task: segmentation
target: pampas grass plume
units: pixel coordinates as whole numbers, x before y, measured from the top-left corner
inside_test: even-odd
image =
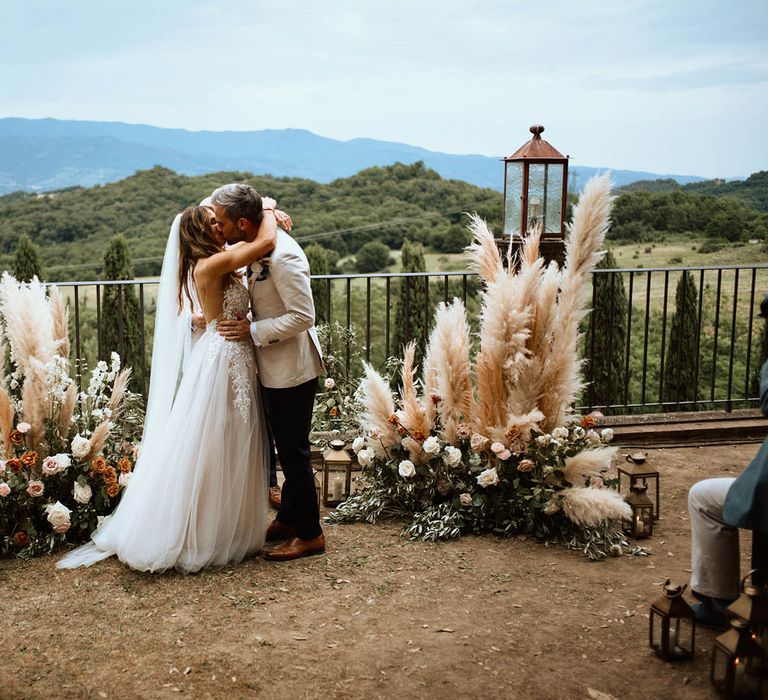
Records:
[[[618,451],[618,447],[612,446],[610,447],[602,447],[594,449],[586,449],[575,455],[566,458],[563,470],[565,480],[573,484],[578,482],[579,478],[587,476],[600,474],[610,468],[613,459]]]
[[[11,456],[11,451],[10,434],[14,426],[15,411],[6,387],[1,385],[0,390],[0,432],[2,435],[4,456],[7,458]]]
[[[110,432],[110,424],[109,420],[104,420],[96,426],[90,439],[91,441],[91,448],[84,461],[89,461],[91,460],[101,453]]]
[[[608,488],[572,487],[562,490],[561,495],[561,507],[564,513],[572,522],[589,527],[596,527],[605,521],[623,519],[631,517],[631,508],[617,492]]]

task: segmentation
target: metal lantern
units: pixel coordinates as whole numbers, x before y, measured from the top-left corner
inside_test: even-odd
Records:
[[[318,478],[319,470],[313,469],[312,471],[318,506],[320,506],[321,502],[321,493],[322,489],[319,477]]]
[[[652,603],[650,611],[649,636],[649,645],[659,657],[669,661],[693,658],[695,652],[695,634],[696,624],[693,610],[682,597],[686,586],[671,585],[668,578],[664,584],[662,597]]]
[[[728,700],[762,697],[763,685],[763,677],[766,670],[766,653],[756,639],[746,620],[737,618],[730,621],[731,629],[716,638],[712,653],[710,675],[711,681],[719,693]]]
[[[758,586],[755,581],[758,570],[754,569],[747,574],[742,580],[741,585],[742,592],[739,598],[726,609],[748,623],[758,642],[765,647],[768,642],[768,591],[765,586]]]
[[[335,507],[348,498],[351,492],[351,476],[352,460],[346,449],[345,441],[336,439],[330,442],[328,447],[323,453],[323,481],[322,492],[324,507]]]
[[[621,465],[617,467],[618,475],[618,490],[621,491],[621,483],[622,475],[629,477],[629,487],[636,483],[641,482],[647,486],[653,486],[652,494],[654,494],[655,508],[653,514],[653,520],[658,521],[660,513],[660,487],[659,472],[647,462],[647,453],[641,452],[636,452],[626,455],[626,461],[630,466],[625,466]]]
[[[630,488],[630,494],[625,498],[625,502],[631,507],[631,518],[623,520],[623,528],[624,532],[635,539],[649,538],[652,534],[653,522],[653,505],[646,493],[647,485],[640,483],[635,483]]]
[[[567,200],[568,157],[564,156],[540,136],[545,126],[534,125],[529,128],[534,137],[510,156],[504,159],[505,167],[504,191],[503,228],[504,237],[523,236],[536,225],[541,225],[543,238],[564,239]]]

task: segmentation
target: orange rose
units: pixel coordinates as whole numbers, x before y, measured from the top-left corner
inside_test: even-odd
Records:
[[[106,467],[102,475],[105,482],[110,485],[117,482],[117,475],[116,471],[114,467],[108,466],[110,467]]]
[[[113,497],[117,496],[120,488],[118,482],[114,482],[109,484],[106,490],[108,496]]]
[[[14,534],[13,539],[14,545],[20,548],[28,544],[29,540],[27,533],[22,531],[19,531]]]
[[[339,414],[338,407],[334,406],[330,408],[329,413],[332,417],[334,417],[338,416],[338,412]]]
[[[6,461],[6,467],[10,469],[14,474],[19,474],[23,467],[24,466],[20,460],[16,458],[13,458]]]
[[[586,415],[581,417],[581,424],[583,428],[588,429],[594,428],[597,424],[596,420],[592,416]]]
[[[33,467],[36,463],[38,459],[38,453],[34,451],[28,451],[22,455],[20,459],[22,463],[28,468]]]
[[[107,467],[106,459],[102,456],[98,456],[93,459],[91,464],[93,468],[96,473],[103,474]]]
[[[132,466],[131,461],[126,457],[122,457],[118,462],[118,467],[121,473],[127,473],[132,471]]]
[[[13,444],[17,445],[21,445],[24,441],[24,437],[22,433],[16,429],[12,429],[9,434],[9,439]]]

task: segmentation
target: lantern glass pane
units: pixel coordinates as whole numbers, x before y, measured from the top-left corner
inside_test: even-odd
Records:
[[[504,236],[520,235],[522,197],[523,163],[519,162],[509,162],[505,163],[506,173],[505,207]]]
[[[652,609],[651,612],[651,620],[650,624],[651,628],[651,646],[656,651],[662,651],[663,630],[664,622],[663,618],[656,610]]]
[[[536,225],[543,222],[544,217],[545,197],[546,192],[545,187],[545,175],[547,166],[540,164],[531,164],[529,168],[528,191],[528,204],[526,232]]]
[[[563,203],[562,199],[563,187],[564,168],[562,164],[553,164],[547,166],[545,191],[546,199],[544,225],[543,234],[561,234],[562,211]]]

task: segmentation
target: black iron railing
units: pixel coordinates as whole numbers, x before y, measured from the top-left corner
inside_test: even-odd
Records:
[[[766,354],[762,320],[755,310],[768,286],[768,264],[700,267],[598,269],[593,272],[593,308],[625,291],[625,305],[621,314],[609,314],[603,328],[594,328],[589,316],[583,325],[586,387],[579,403],[581,409],[599,408],[606,412],[625,413],[673,410],[731,409],[755,405],[758,398],[756,375]],[[360,275],[324,275],[312,277],[319,325],[332,329],[322,335],[326,351],[342,356],[346,373],[360,373],[362,359],[381,368],[389,356],[397,353],[399,344],[416,334],[426,339],[437,304],[457,297],[464,301],[472,330],[478,329],[479,304],[477,276],[467,271]],[[147,390],[158,279],[121,282],[63,282],[58,285],[71,307],[71,339],[74,352],[88,368],[114,350],[140,370],[142,392]],[[677,314],[675,294],[678,281],[684,273],[692,276],[696,293],[695,309],[686,311],[693,324],[695,350],[683,356],[684,349],[690,347],[683,335],[671,342],[671,330]],[[621,386],[608,398],[599,395],[608,371],[621,373]],[[134,295],[139,318],[132,325],[126,315],[128,295]],[[128,331],[139,334],[134,357],[127,357]],[[116,301],[108,307],[104,304],[104,291],[111,286],[117,286]],[[118,329],[110,344],[103,336],[106,320]],[[621,356],[621,361],[605,365],[599,358]],[[676,373],[676,382],[670,381],[669,372]],[[613,326],[624,326],[623,335]],[[689,387],[680,381],[689,378]]]

